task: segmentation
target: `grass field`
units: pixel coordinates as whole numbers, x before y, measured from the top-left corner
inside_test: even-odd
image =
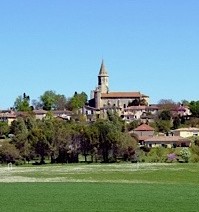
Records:
[[[67,165],[28,167],[15,167],[11,170],[8,170],[7,167],[0,167],[0,189],[1,193],[0,202],[0,211],[199,211],[199,164],[147,164],[83,164]]]

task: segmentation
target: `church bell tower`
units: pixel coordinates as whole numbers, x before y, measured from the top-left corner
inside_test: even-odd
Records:
[[[98,77],[98,89],[99,89],[101,93],[108,93],[109,89],[109,77],[104,64],[103,59],[102,61]]]

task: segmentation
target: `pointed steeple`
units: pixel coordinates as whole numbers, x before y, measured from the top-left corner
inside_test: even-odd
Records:
[[[98,77],[99,76],[108,76],[108,74],[105,67],[103,59],[102,61],[100,69]]]
[[[104,64],[104,63],[103,59],[102,61],[98,77],[98,89],[99,89],[101,93],[107,93],[109,89],[109,77]]]

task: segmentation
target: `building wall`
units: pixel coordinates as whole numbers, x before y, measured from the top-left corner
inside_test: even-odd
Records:
[[[174,131],[174,135],[176,136],[180,136],[184,138],[195,136],[199,134],[199,132],[195,131],[194,132],[192,131]]]
[[[139,136],[153,136],[154,135],[154,131],[134,131],[135,134]]]
[[[101,102],[100,105],[102,108],[105,104],[106,106],[110,105],[112,106],[114,105],[118,107],[125,108],[129,105],[129,103],[133,101],[135,99],[129,98],[121,98],[123,99],[117,98],[101,98]]]

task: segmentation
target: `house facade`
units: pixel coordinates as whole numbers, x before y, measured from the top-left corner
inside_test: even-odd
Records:
[[[158,112],[158,107],[156,106],[148,105],[150,106],[144,105],[141,105],[137,106],[130,106],[126,108],[124,108],[123,113],[123,119],[128,122],[135,120],[142,119],[143,122],[147,122],[148,121],[151,119],[153,119]]]
[[[7,122],[9,126],[10,126],[12,122],[16,119],[16,114],[11,110],[6,110],[4,111],[0,111],[0,121],[3,122]]]
[[[188,128],[181,128],[174,130],[172,130],[173,135],[178,136],[182,136],[180,137],[186,138],[194,136],[199,136],[199,128],[196,128],[190,127]]]

